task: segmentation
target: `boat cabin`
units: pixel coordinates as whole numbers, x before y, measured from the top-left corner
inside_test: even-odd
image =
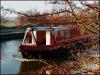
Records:
[[[62,42],[67,40],[65,39],[68,39],[79,36],[80,34],[79,29],[78,31],[78,27],[76,30],[75,26],[67,26],[65,27],[61,25],[62,26],[54,26],[56,27],[52,26],[54,27],[47,26],[43,27],[45,26],[39,26],[41,27],[38,26],[30,28],[27,28],[25,34],[22,44],[23,45],[35,45],[33,46],[37,45],[35,46],[40,45],[53,45],[58,42]]]
[[[44,30],[40,29],[37,29],[27,28],[25,34],[22,44],[31,45],[50,45],[51,43],[50,39],[51,40],[50,34],[51,36],[51,30],[49,29],[42,29]]]
[[[78,48],[76,46],[82,43],[82,41],[88,41],[86,40],[90,39],[90,35],[85,35],[85,36],[80,33],[80,28],[77,26],[70,25],[62,26],[64,25],[60,25],[56,26],[36,26],[29,28],[27,28],[25,33],[24,38],[20,47],[20,50],[23,56],[23,57],[28,58],[30,58],[29,56],[33,56],[31,58],[34,57],[44,57],[42,58],[49,57],[59,57],[57,56],[64,55],[59,53],[66,53],[67,50],[68,54],[69,52],[70,54],[69,49],[71,47],[73,48],[74,47]]]

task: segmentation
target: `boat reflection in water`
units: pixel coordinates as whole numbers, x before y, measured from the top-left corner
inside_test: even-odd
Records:
[[[37,61],[33,62],[35,61],[29,61],[27,62],[21,62],[20,68],[18,73],[19,75],[22,74],[36,74],[36,73],[38,70],[39,69],[44,66],[47,65],[42,63],[41,63]]]
[[[19,52],[15,57],[15,58],[17,61],[21,61],[20,67],[19,68],[19,72],[17,73],[18,75],[23,74],[23,75],[26,74],[24,75],[29,74],[27,75],[34,74],[41,74],[39,73],[44,74],[46,74],[44,72],[46,71],[42,72],[44,71],[40,71],[44,68],[42,67],[52,66],[56,64],[57,65],[58,63],[59,66],[64,63],[64,62],[68,60],[67,57],[65,57],[63,56],[57,59],[50,59],[52,60],[48,59],[34,59],[36,58],[32,59],[23,58],[21,54]],[[20,54],[20,55],[19,56],[19,54]]]

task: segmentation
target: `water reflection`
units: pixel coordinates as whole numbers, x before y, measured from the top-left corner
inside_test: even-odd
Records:
[[[31,74],[31,72],[35,72],[40,68],[46,65],[37,61],[35,62],[31,61],[29,62],[21,62],[20,68],[18,74],[21,75],[19,74],[24,74],[28,73],[29,75],[29,71]]]
[[[17,49],[21,42],[21,39],[18,39],[14,40],[8,40],[2,41],[0,42],[1,46],[0,44],[1,48],[0,46],[1,54],[1,74],[16,74],[18,72],[19,68],[21,62],[15,60],[12,56],[12,54],[13,54],[17,52]]]

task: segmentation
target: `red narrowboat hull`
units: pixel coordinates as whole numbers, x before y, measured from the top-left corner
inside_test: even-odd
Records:
[[[25,50],[20,50],[24,58],[35,58],[33,57],[38,58],[52,58],[50,59],[54,58],[58,58],[62,56],[63,54],[63,56],[67,55],[67,50],[66,49],[61,47],[62,46],[54,46],[56,47],[50,46],[38,46],[40,47],[34,46],[22,46],[22,45],[19,47],[24,49]]]
[[[21,51],[24,58],[34,58],[32,57],[40,58],[38,57],[46,58],[51,57],[52,58],[57,57],[58,58],[61,54],[61,56],[64,55],[70,56],[69,52],[70,53],[71,52],[67,49],[66,45],[67,47],[68,43],[74,43],[74,44],[81,40],[82,41],[83,40],[84,42],[84,39],[91,37],[88,35],[84,37],[82,36],[75,39],[74,37],[74,39],[70,39],[65,41],[61,41],[58,43],[54,45],[21,45],[20,48],[21,50],[19,51]]]
[[[25,51],[31,51],[29,52],[35,51],[39,52],[40,51],[52,51],[52,50],[62,47],[59,45],[54,45],[56,46],[52,45],[46,45],[48,46],[44,45],[38,45],[40,46],[36,45],[37,46],[33,45],[22,45],[21,44],[20,49],[23,49]]]

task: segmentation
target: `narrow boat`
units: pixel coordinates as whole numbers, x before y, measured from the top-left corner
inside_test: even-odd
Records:
[[[86,41],[89,37],[90,39],[90,35],[86,35],[84,37],[84,35],[82,36],[80,32],[80,28],[76,26],[70,25],[62,26],[64,25],[60,25],[56,26],[36,26],[29,28],[27,28],[23,39],[22,43],[20,47],[20,50],[24,58],[31,58],[35,57],[37,58],[44,57],[42,58],[49,57],[59,57],[61,55],[67,54],[65,53],[68,52],[69,49],[67,48],[69,44],[73,45],[75,48],[76,43],[80,41],[80,40],[83,41],[81,40]]]

